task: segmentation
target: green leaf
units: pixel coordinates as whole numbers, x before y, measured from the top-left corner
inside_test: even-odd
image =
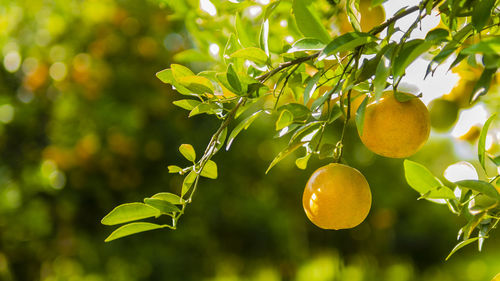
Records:
[[[304,102],[304,106],[308,101],[315,91],[317,87],[317,84],[321,76],[321,72],[318,71],[309,81],[304,90],[303,98]]]
[[[184,95],[192,95],[191,91],[176,82],[175,78],[173,77],[172,70],[170,69],[166,69],[156,73],[156,75],[163,83],[170,84],[174,87],[175,87],[175,90]]]
[[[322,60],[331,55],[334,54],[345,51],[352,50],[357,47],[369,42],[373,42],[377,40],[377,38],[368,33],[354,32],[349,32],[338,37],[332,40],[321,52],[318,57],[318,61]]]
[[[470,103],[473,103],[479,99],[479,97],[485,95],[488,91],[490,87],[491,83],[492,80],[495,74],[497,69],[495,68],[485,68],[482,73],[475,85],[470,99]]]
[[[196,159],[196,154],[194,149],[192,145],[188,144],[181,144],[179,148],[180,153],[188,160],[194,163]]]
[[[388,47],[384,54],[380,60],[378,65],[376,69],[374,81],[373,80],[374,94],[375,100],[378,101],[382,95],[383,92],[386,86],[386,81],[390,74],[390,62],[389,58],[391,57],[393,48],[394,48],[394,45],[390,45],[392,46]]]
[[[252,33],[252,29],[251,28],[249,29],[242,21],[240,14],[236,14],[235,21],[235,28],[237,33],[237,37],[239,41],[243,46],[244,47],[254,47],[257,45],[256,42],[257,40],[253,39]]]
[[[191,110],[200,104],[201,104],[201,102],[196,100],[190,99],[185,99],[181,100],[178,100],[173,102],[173,104],[177,106],[187,110]]]
[[[237,125],[230,134],[227,141],[226,150],[230,150],[229,149],[233,142],[236,136],[244,129],[246,130],[252,123],[263,111],[257,111],[250,116],[248,117]]]
[[[261,65],[267,64],[266,63],[268,59],[268,58],[266,54],[262,49],[254,47],[249,47],[247,48],[238,50],[230,55],[232,56],[230,57],[237,58],[241,58],[249,60]]]
[[[358,10],[359,10],[359,1],[355,0],[348,0],[346,4],[346,11],[348,18],[349,22],[355,31],[361,31],[361,24],[360,26],[361,15]]]
[[[291,112],[294,118],[293,120],[296,122],[300,121],[304,121],[308,119],[310,117],[311,113],[308,107],[298,103],[290,103],[279,107],[277,111],[287,110]]]
[[[228,59],[230,59],[230,55],[236,51],[241,48],[241,46],[238,41],[236,37],[233,33],[231,33],[225,46],[224,51],[223,57],[226,63],[228,62]]]
[[[191,171],[184,179],[182,186],[181,195],[181,197],[185,197],[183,196],[188,192],[195,181],[196,180],[197,174],[193,171]]]
[[[195,74],[188,68],[182,65],[178,64],[171,64],[171,69],[173,78],[177,81],[179,79],[183,77],[190,76],[194,76]]]
[[[105,242],[109,242],[113,240],[117,239],[134,234],[151,230],[153,230],[162,228],[166,227],[161,225],[151,223],[141,222],[136,222],[134,223],[127,224],[117,229],[110,234],[105,240]]]
[[[214,93],[214,89],[213,85],[211,81],[205,77],[199,76],[185,76],[178,79],[176,79],[179,84],[199,95],[205,94],[207,93],[212,94]]]
[[[234,69],[232,64],[229,64],[228,67],[226,77],[228,82],[232,89],[233,89],[239,94],[241,94],[242,90],[242,87],[239,79]]]
[[[421,194],[424,198],[433,199],[455,199],[454,193],[448,188],[443,185],[427,168],[420,164],[409,160],[405,160],[404,163],[405,177],[408,184],[415,190]]]
[[[321,21],[313,5],[313,0],[293,0],[292,6],[295,19],[298,28],[302,34],[306,37],[310,37],[318,39],[325,43],[329,42],[331,38],[327,31]]]
[[[489,127],[492,122],[496,117],[496,114],[492,114],[494,115],[490,116],[483,126],[481,130],[480,136],[478,142],[478,158],[480,163],[483,168],[484,171],[485,169],[485,150],[486,138]]]
[[[461,53],[466,54],[474,54],[478,53],[489,54],[499,54],[500,52],[500,36],[493,36],[489,37],[483,37],[480,42],[477,43],[468,47],[461,51]]]
[[[321,40],[314,38],[304,38],[295,42],[292,46],[287,52],[290,53],[301,51],[321,50],[326,46]]]
[[[178,166],[174,165],[169,165],[168,168],[169,173],[178,173],[182,171],[182,168]]]
[[[395,57],[393,67],[393,74],[396,79],[405,73],[405,69],[416,59],[425,52],[432,46],[432,42],[427,41],[420,39],[414,39],[416,40],[407,41],[403,46],[401,50]]]
[[[273,160],[267,169],[265,173],[267,174],[270,170],[273,167],[287,156],[297,149],[304,145],[307,142],[300,142],[298,143],[292,144],[278,154]]]
[[[368,102],[369,96],[366,96],[358,108],[355,118],[356,125],[360,135],[364,134],[363,133],[364,120],[365,112],[366,107]]]
[[[270,54],[268,41],[269,33],[269,20],[267,19],[265,19],[262,24],[259,36],[259,43],[261,50],[262,48],[268,57]]]
[[[500,195],[496,189],[493,185],[487,182],[479,180],[462,180],[454,183],[462,187],[468,188],[481,193],[497,200],[500,200]]]
[[[206,113],[207,114],[215,114],[216,112],[222,110],[214,103],[201,103],[193,109],[189,114],[189,118],[190,117],[197,115]]]
[[[478,240],[479,238],[480,237],[475,237],[467,240],[463,241],[459,243],[454,247],[450,253],[446,258],[445,260],[447,260],[456,252],[460,249]]]
[[[212,179],[217,179],[218,175],[218,173],[217,166],[215,162],[211,160],[208,160],[205,164],[204,168],[203,169],[200,174],[201,176],[206,177]]]
[[[184,203],[184,201],[182,198],[175,194],[167,192],[162,192],[154,195],[151,198],[157,199],[169,202],[170,203],[179,205]]]
[[[188,49],[177,53],[173,56],[173,60],[177,62],[185,63],[200,62],[213,62],[214,60],[212,57],[204,53],[194,49]]]
[[[276,130],[280,130],[288,126],[293,123],[294,117],[294,116],[290,111],[286,110],[282,110],[275,124]]]
[[[264,15],[264,19],[268,19],[272,13],[278,6],[281,2],[282,1],[275,1],[271,3],[266,7]]]
[[[304,170],[307,168],[308,161],[310,158],[312,154],[307,153],[304,157],[298,158],[296,159],[295,163],[298,168]]]
[[[500,154],[499,156],[494,157],[490,157],[489,155],[489,159],[498,167],[500,166]]]
[[[476,31],[480,32],[490,19],[490,15],[493,9],[495,2],[495,0],[480,0],[475,3],[474,8],[472,15],[472,23],[476,30]]]
[[[429,41],[440,42],[444,40],[450,36],[448,35],[450,35],[448,30],[441,28],[437,28],[428,32],[425,38],[425,41]]]
[[[128,203],[120,205],[116,207],[101,220],[101,223],[105,225],[114,225],[146,218],[159,216],[160,212],[156,209],[142,203],[134,202],[136,203]]]
[[[153,198],[144,198],[144,203],[159,210],[160,211],[166,214],[174,212],[180,212],[179,208],[173,204],[167,201],[159,199]]]
[[[336,145],[326,143],[321,146],[318,157],[320,159],[333,158],[336,147]]]

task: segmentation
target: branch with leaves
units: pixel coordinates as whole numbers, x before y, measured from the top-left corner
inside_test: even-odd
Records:
[[[210,30],[208,23],[204,32],[193,28],[191,24],[186,23],[196,45],[193,50],[185,51],[211,54],[210,68],[195,74],[191,69],[179,64],[172,64],[169,68],[157,73],[157,77],[187,98],[175,101],[174,105],[189,111],[189,117],[200,114],[213,115],[222,121],[212,136],[202,156],[198,159],[194,148],[188,144],[181,145],[178,150],[192,164],[183,168],[173,165],[168,167],[170,173],[177,173],[184,176],[180,195],[163,192],[144,199],[144,203],[132,203],[120,205],[103,218],[102,223],[108,225],[128,223],[114,231],[105,241],[109,241],[143,231],[162,228],[176,229],[179,219],[192,201],[201,177],[215,179],[218,175],[218,168],[212,157],[225,146],[228,151],[236,137],[259,117],[266,115],[276,119],[275,126],[279,138],[289,137],[288,145],[271,162],[265,173],[299,148],[305,148],[306,154],[295,161],[298,168],[305,169],[311,156],[315,155],[321,159],[331,158],[333,162],[344,162],[344,138],[350,119],[354,116],[358,132],[363,133],[366,109],[370,103],[379,101],[385,91],[392,90],[398,102],[405,102],[418,96],[400,92],[398,88],[408,66],[422,56],[431,56],[425,75],[434,74],[438,66],[453,58],[450,69],[466,61],[477,66],[477,56],[482,58],[482,73],[469,96],[471,104],[490,91],[491,83],[500,64],[498,31],[500,20],[494,1],[472,0],[464,4],[454,4],[454,1],[424,0],[417,6],[403,8],[390,18],[371,27],[368,32],[363,32],[359,1],[351,0],[332,8],[347,13],[353,31],[337,33],[324,27],[334,25],[336,17],[324,18],[312,1],[299,0],[272,2],[262,7],[260,16],[244,16],[243,10],[248,12],[248,5],[243,2],[220,6],[218,14],[209,18],[213,22],[232,22],[235,26],[225,26],[215,34],[207,35]],[[465,215],[469,222],[461,231],[463,239],[455,250],[476,240],[482,242],[498,223],[499,196],[494,186],[498,180],[498,174],[488,181],[461,182],[448,186],[443,184],[421,165],[407,160],[404,165],[409,185],[419,192],[422,198],[444,200],[454,213]],[[428,32],[424,39],[412,39],[413,32],[434,10],[440,14],[443,25]],[[341,137],[336,144],[325,143],[323,136],[326,128],[343,116]],[[496,202],[480,212],[466,204],[479,195],[488,196]],[[481,164],[486,162],[484,143],[490,119],[481,134],[479,152]],[[172,218],[171,223],[163,224],[135,221],[164,215]],[[401,30],[395,26],[399,20],[415,14],[416,18],[407,30]],[[225,46],[220,51],[220,56],[214,55],[208,37],[219,46]],[[480,41],[464,47],[463,42],[480,36]],[[270,22],[280,23],[283,28],[274,30]],[[491,156],[492,162],[499,167],[499,156]],[[477,237],[471,239],[471,233],[476,228],[480,229]],[[285,20],[290,16],[290,10],[296,26]],[[229,133],[229,129],[238,118],[242,119]],[[260,24],[260,31],[257,35],[252,27]],[[178,54],[176,58],[186,58],[186,55]],[[178,9],[179,14],[190,9]],[[201,12],[199,19],[208,17]],[[373,1],[376,7],[382,1]]]

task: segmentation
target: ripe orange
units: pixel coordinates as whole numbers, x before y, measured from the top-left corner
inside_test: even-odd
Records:
[[[357,170],[351,167],[341,164],[332,163],[318,169],[312,174],[305,187],[302,200],[304,210],[309,220],[319,227],[325,229],[343,229],[352,228],[360,224],[368,215],[371,205],[371,192],[368,183],[363,175]]]
[[[392,158],[405,158],[410,156],[417,152],[425,143],[429,137],[430,129],[430,120],[429,113],[426,107],[419,98],[414,98],[404,102],[400,102],[396,100],[392,91],[383,93],[381,100],[370,103],[365,110],[365,116],[363,129],[360,137],[365,146],[373,152],[379,155]]]

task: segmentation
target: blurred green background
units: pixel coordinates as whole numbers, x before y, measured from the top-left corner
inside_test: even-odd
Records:
[[[218,180],[203,180],[178,229],[148,232],[108,243],[103,242],[112,229],[100,224],[100,219],[118,204],[135,201],[162,191],[179,193],[182,177],[166,173],[168,164],[185,165],[177,149],[181,143],[192,143],[200,153],[219,124],[216,119],[203,116],[187,117],[187,113],[171,104],[179,95],[155,78],[155,73],[172,63],[172,56],[193,45],[182,20],[168,17],[170,11],[154,2],[127,0],[46,1],[0,0],[0,211],[0,280],[69,280],[74,281],[125,280],[295,280],[299,281],[332,280],[490,280],[500,269],[500,240],[498,235],[487,240],[483,252],[470,245],[444,263],[444,259],[455,244],[456,233],[464,222],[451,214],[445,206],[417,200],[418,194],[409,188],[404,181],[402,160],[385,159],[374,155],[360,144],[354,126],[350,126],[345,155],[348,162],[363,172],[372,187],[373,203],[369,217],[362,225],[351,230],[329,231],[318,229],[307,220],[301,205],[302,191],[309,175],[326,161],[311,160],[307,171],[298,170],[291,159],[284,160],[266,176],[264,172],[269,162],[286,144],[271,138],[274,128],[270,119],[261,118],[238,138],[230,151],[215,155],[220,170]],[[436,135],[415,158],[438,175],[450,164],[459,160],[454,151],[452,140]],[[340,123],[326,136],[333,141],[339,137]]]

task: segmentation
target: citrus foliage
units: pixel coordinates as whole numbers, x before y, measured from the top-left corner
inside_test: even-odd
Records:
[[[301,147],[306,151],[295,161],[298,168],[305,169],[311,157],[328,158],[335,162],[346,162],[343,154],[344,134],[349,120],[354,116],[361,136],[367,124],[365,117],[369,114],[368,97],[378,101],[386,90],[392,90],[397,103],[415,103],[417,96],[406,94],[398,90],[407,68],[419,57],[430,57],[424,76],[431,75],[448,60],[453,59],[450,69],[460,64],[481,65],[481,75],[465,94],[471,104],[488,93],[500,63],[499,48],[499,19],[495,1],[485,0],[457,1],[423,0],[416,6],[406,7],[396,12],[393,17],[369,27],[363,26],[367,1],[336,1],[324,2],[304,0],[276,1],[264,4],[236,0],[218,2],[201,1],[205,6],[200,8],[197,3],[186,1],[165,2],[175,17],[184,18],[186,27],[195,46],[173,57],[179,63],[157,73],[157,77],[163,82],[170,85],[183,97],[174,104],[188,111],[189,117],[201,114],[211,115],[220,120],[220,126],[211,137],[203,153],[199,157],[192,146],[184,144],[178,150],[191,163],[188,167],[170,166],[169,172],[184,175],[177,211],[161,197],[155,201],[145,200],[145,204],[158,209],[162,214],[172,217],[170,228],[175,229],[187,205],[191,203],[201,177],[217,178],[217,164],[210,159],[222,148],[228,150],[243,130],[248,128],[257,119],[266,115],[275,119],[276,138],[288,138],[288,143],[269,165],[267,171]],[[425,197],[437,199],[454,200],[454,194],[419,165],[406,162],[408,183]],[[426,34],[424,38],[412,38],[412,32],[416,30],[423,19],[434,12],[440,12],[442,24]],[[343,122],[342,134],[337,143],[325,143],[323,136],[333,123]],[[337,15],[345,13],[353,31],[346,32],[339,28]],[[462,183],[457,186],[466,195],[469,189],[482,193],[486,192],[483,185],[479,191],[476,184]],[[403,18],[414,19],[406,30],[396,29],[396,23]],[[381,1],[371,1],[370,11],[381,10]],[[430,127],[427,123],[424,131],[417,147],[424,143]],[[484,148],[479,147],[480,160],[484,167],[485,155]],[[395,157],[405,157],[414,154],[415,150]],[[353,111],[355,97],[358,101],[357,110]],[[161,211],[159,204],[170,206]],[[397,138],[393,146],[400,145]],[[149,226],[137,230],[148,230]],[[467,40],[474,42],[466,45]]]

